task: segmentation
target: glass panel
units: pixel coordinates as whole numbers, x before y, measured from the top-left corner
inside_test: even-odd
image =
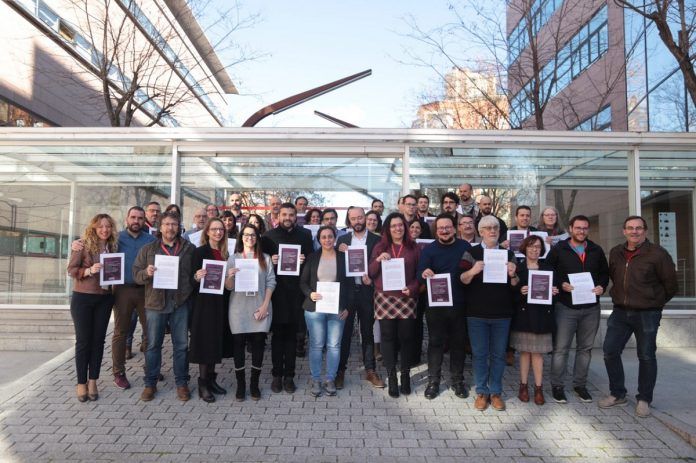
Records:
[[[677,71],[658,87],[652,90],[649,95],[649,121],[650,131],[660,131],[677,132],[686,131],[685,91],[682,72]]]

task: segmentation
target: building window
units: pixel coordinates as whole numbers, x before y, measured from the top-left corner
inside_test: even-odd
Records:
[[[611,106],[607,106],[600,110],[599,112],[588,118],[576,126],[573,130],[578,131],[611,131]]]
[[[5,100],[0,97],[0,127],[6,126],[9,127],[51,127],[52,125],[45,120],[33,114],[28,111]]]
[[[517,59],[522,51],[529,46],[529,32],[527,31],[528,21],[531,21],[532,27],[531,36],[535,37],[541,28],[545,25],[556,10],[563,2],[563,0],[534,0],[527,13],[525,12],[517,25],[513,30],[508,37],[508,61],[510,65]]]

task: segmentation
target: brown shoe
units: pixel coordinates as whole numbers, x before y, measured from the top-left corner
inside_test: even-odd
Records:
[[[543,392],[543,386],[536,386],[535,384],[534,391],[534,402],[535,404],[540,406],[545,404],[545,400]]]
[[[376,370],[367,370],[365,379],[373,385],[374,387],[378,388],[382,388],[386,387],[384,382],[375,371]]]
[[[529,402],[530,396],[529,398],[529,394],[528,385],[520,382],[519,387],[518,397],[521,402]]]
[[[338,370],[335,378],[334,382],[336,389],[342,389],[344,388],[345,378],[345,371],[343,370]]]
[[[140,397],[141,401],[147,402],[153,400],[157,391],[157,390],[156,386],[146,386],[143,391]]]
[[[191,396],[190,391],[187,385],[183,385],[185,386],[177,386],[177,398],[181,401],[185,401],[183,402],[190,400]]]
[[[125,353],[125,359],[128,360],[132,359],[134,358],[134,354],[132,352],[132,348],[128,347],[127,346]]]
[[[501,396],[498,394],[492,394],[490,398],[491,404],[491,405],[494,409],[498,411],[502,411],[506,409],[505,403]]]
[[[515,356],[514,351],[511,350],[506,352],[506,365],[509,366],[513,366],[514,364]]]
[[[86,402],[88,399],[88,392],[87,385],[85,384],[78,384],[76,388],[76,392],[78,401],[81,402]]]
[[[476,410],[483,411],[487,409],[489,402],[489,396],[485,394],[477,394],[474,405],[476,409]]]

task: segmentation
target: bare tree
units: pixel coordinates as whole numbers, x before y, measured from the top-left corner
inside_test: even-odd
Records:
[[[638,1],[614,0],[616,4],[641,16],[652,23],[658,31],[660,38],[667,49],[675,59],[683,76],[685,86],[693,103],[696,105],[696,74],[693,63],[695,56],[690,53],[696,39],[696,5],[693,1],[679,0],[650,0]]]

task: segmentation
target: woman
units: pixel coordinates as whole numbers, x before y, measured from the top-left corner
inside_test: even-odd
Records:
[[[261,396],[259,385],[259,380],[262,367],[266,335],[269,331],[272,319],[272,310],[271,297],[276,285],[276,281],[270,256],[261,251],[261,236],[259,232],[254,226],[247,223],[241,230],[241,236],[237,243],[234,254],[229,261],[231,279],[226,283],[227,289],[234,290],[235,275],[240,271],[235,265],[235,261],[241,259],[254,259],[258,261],[258,291],[251,293],[234,291],[230,294],[228,315],[230,329],[232,333],[235,370],[237,385],[235,397],[237,401],[244,401],[246,394],[245,361],[245,351],[244,347],[248,341],[251,346],[251,361],[250,393],[252,400],[259,400]]]
[[[529,286],[529,270],[553,270],[540,264],[539,259],[544,249],[544,243],[542,238],[532,234],[521,243],[519,250],[526,258],[518,264],[517,271],[521,283],[519,303],[512,321],[512,329],[510,340],[512,347],[520,353],[520,381],[518,397],[522,402],[529,402],[528,377],[531,362],[535,381],[534,396],[534,403],[542,406],[545,402],[542,385],[543,373],[543,354],[553,351],[552,334],[554,323],[553,305],[527,304],[527,297]],[[558,288],[554,286],[551,291],[553,295],[558,294]]]
[[[423,229],[422,228],[421,222],[417,220],[414,220],[409,226],[409,235],[411,239],[411,240],[416,241],[414,240],[419,239]]]
[[[316,208],[311,208],[313,209],[308,210],[305,215],[305,224],[312,225],[319,225],[320,223],[321,214],[321,210]]]
[[[300,287],[305,296],[303,306],[306,323],[309,334],[309,362],[312,381],[310,392],[315,398],[322,394],[321,374],[322,352],[326,346],[326,379],[322,387],[328,396],[336,395],[335,377],[340,359],[341,344],[344,322],[348,315],[345,273],[344,253],[335,251],[336,232],[332,226],[321,226],[317,234],[321,248],[317,251],[309,255],[305,262],[300,281]],[[340,294],[337,314],[327,313],[316,312],[316,301],[322,300],[322,294],[317,291],[317,282],[340,282]]]
[[[222,214],[221,218],[225,227],[227,236],[228,238],[235,239],[237,238],[237,222],[236,218],[232,212],[228,210],[224,210]]]
[[[460,279],[467,288],[467,317],[468,331],[473,357],[473,367],[476,389],[475,409],[484,411],[490,403],[494,409],[501,411],[505,409],[505,403],[502,397],[502,379],[506,363],[505,359],[510,323],[515,307],[516,288],[520,282],[516,272],[515,257],[513,252],[500,247],[498,241],[500,226],[497,218],[491,215],[482,217],[477,227],[482,240],[480,245],[473,247],[463,254],[461,266],[463,270]],[[485,250],[504,249],[507,262],[505,266],[507,278],[505,283],[484,282],[483,275]]]
[[[255,214],[250,214],[247,223],[253,226],[258,230],[260,235],[264,234],[266,230],[265,223],[264,219],[259,215],[254,213]]]
[[[81,402],[97,400],[99,396],[97,386],[103,354],[104,342],[114,300],[110,287],[100,286],[100,254],[116,252],[118,240],[115,221],[107,214],[96,214],[86,228],[81,239],[83,246],[80,251],[72,251],[67,269],[69,276],[74,279],[74,287],[70,307],[71,315],[74,323],[76,340],[75,347],[75,356],[77,379],[77,399]]]
[[[565,234],[566,233],[559,221],[559,214],[557,209],[551,206],[547,206],[542,210],[537,227],[539,231],[547,233],[546,242],[549,246],[553,244],[553,240],[552,237]]]
[[[365,214],[366,220],[366,226],[367,230],[373,233],[377,234],[381,234],[382,228],[382,220],[380,215],[375,211],[369,211]]]
[[[192,268],[193,274],[194,300],[190,323],[190,342],[189,363],[199,363],[198,393],[200,398],[206,402],[215,402],[215,394],[226,394],[226,390],[219,385],[216,380],[215,364],[221,363],[224,351],[225,325],[225,317],[226,311],[224,294],[199,293],[200,282],[207,274],[207,270],[203,268],[203,259],[225,262],[229,258],[225,226],[220,218],[210,218],[206,224],[201,235],[201,246],[194,250]]]
[[[375,318],[379,320],[381,334],[383,362],[388,372],[388,392],[391,397],[398,398],[400,392],[406,395],[411,394],[410,376],[416,321],[416,309],[419,292],[419,285],[416,275],[419,253],[418,248],[407,232],[405,217],[399,213],[392,213],[385,219],[381,241],[374,246],[369,266],[369,275],[375,283],[374,301],[375,311]],[[403,258],[404,262],[406,287],[399,290],[384,291],[383,287],[382,262],[393,258]],[[397,340],[401,353],[401,388],[399,389],[396,372],[397,348]]]

